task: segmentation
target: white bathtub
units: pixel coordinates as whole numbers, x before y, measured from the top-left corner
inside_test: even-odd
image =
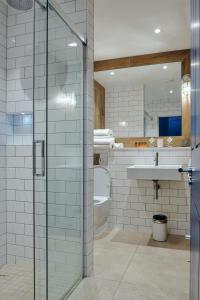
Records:
[[[99,228],[103,226],[107,221],[108,215],[109,217],[110,203],[110,198],[105,197],[95,196],[94,199],[94,222],[95,232],[97,232]]]

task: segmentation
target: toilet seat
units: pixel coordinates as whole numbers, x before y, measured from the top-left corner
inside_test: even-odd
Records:
[[[111,178],[109,170],[102,166],[95,166],[94,169],[94,200],[103,201],[110,199],[111,189]]]
[[[98,196],[94,196],[94,201],[97,201],[102,203],[110,199],[110,197]]]

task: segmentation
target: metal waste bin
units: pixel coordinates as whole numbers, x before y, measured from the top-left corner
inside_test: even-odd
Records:
[[[166,215],[158,214],[153,216],[153,240],[163,242],[167,240],[167,217]]]

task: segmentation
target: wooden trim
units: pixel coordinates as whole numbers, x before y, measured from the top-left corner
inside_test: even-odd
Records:
[[[176,62],[182,62],[182,77],[187,74],[187,75],[191,75],[190,60],[190,49],[185,49],[183,50],[172,51],[166,52],[156,53],[143,55],[120,58],[98,61],[94,62],[94,71],[96,72],[116,69],[127,68],[157,64],[171,63]],[[186,96],[182,95],[182,137],[174,137],[174,141],[173,146],[183,146],[186,142],[190,143],[190,130],[191,124],[190,126],[191,110],[191,103],[190,96]],[[133,137],[128,138],[117,138],[117,141],[124,143],[125,147],[135,147],[136,142],[144,141],[147,145],[149,138]],[[167,137],[164,137],[165,145]]]
[[[97,61],[94,62],[94,72],[109,70],[134,67],[149,65],[167,63],[169,63],[181,61],[183,64],[182,68],[184,74],[190,74],[190,51],[189,49],[185,49],[183,50],[171,51],[167,52],[163,52],[150,54],[135,56],[120,58],[112,59]]]
[[[190,57],[190,50],[189,50],[186,56],[183,58],[182,63],[182,77],[185,75],[190,75],[191,73]]]
[[[100,83],[95,80],[94,81],[94,108],[95,106],[94,113],[94,128],[97,129],[105,128],[105,89]]]

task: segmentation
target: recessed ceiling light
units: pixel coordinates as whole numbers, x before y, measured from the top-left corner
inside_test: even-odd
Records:
[[[169,93],[172,94],[173,94],[173,90],[170,90]]]
[[[168,69],[168,67],[169,66],[165,65],[163,67],[164,70]]]
[[[115,75],[115,73],[116,72],[112,71],[110,73],[111,76]]]
[[[161,29],[159,28],[157,28],[154,30],[155,34],[159,34],[161,31]]]
[[[75,42],[71,42],[73,43],[69,43],[68,46],[71,47],[77,47],[77,43]]]

